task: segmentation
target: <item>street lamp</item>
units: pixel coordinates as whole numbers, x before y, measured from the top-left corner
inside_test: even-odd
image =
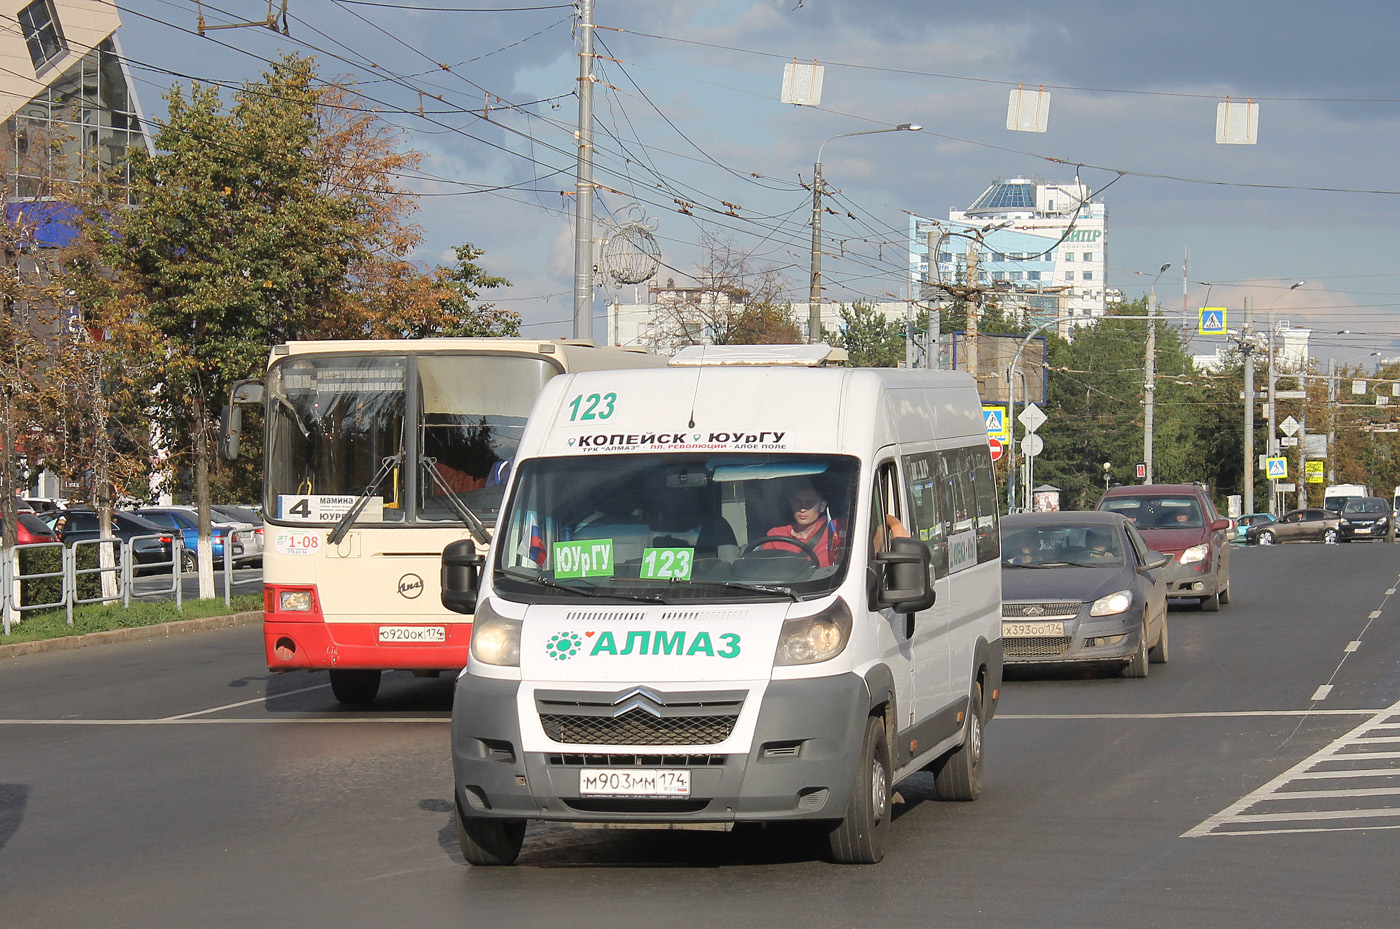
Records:
[[[1145,468],[1144,484],[1153,484],[1153,442],[1155,403],[1155,318],[1156,300],[1155,287],[1162,274],[1173,266],[1170,262],[1162,265],[1153,280],[1150,295],[1150,304],[1147,310],[1148,326],[1145,368],[1144,464]]]
[[[809,303],[809,342],[818,342],[821,337],[821,248],[820,236],[822,191],[823,187],[822,168],[822,152],[826,144],[834,139],[848,137],[898,131],[918,131],[923,127],[917,124],[903,123],[896,126],[879,129],[842,133],[826,138],[819,147],[813,173],[812,241],[811,248],[811,269]]]

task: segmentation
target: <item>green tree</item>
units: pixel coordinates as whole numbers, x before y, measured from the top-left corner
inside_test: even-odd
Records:
[[[441,314],[448,320],[438,334],[446,336],[482,337],[487,336],[518,336],[521,319],[519,313],[501,309],[489,303],[475,303],[481,291],[510,285],[510,280],[487,273],[475,260],[485,253],[470,243],[455,246],[456,263],[455,267],[438,269],[437,282],[452,293],[440,299]]]
[[[841,306],[838,311],[840,322],[837,331],[824,330],[823,335],[826,342],[847,350],[850,364],[857,367],[897,367],[905,360],[906,348],[905,328],[902,321],[888,319],[871,304],[859,301],[853,304]]]

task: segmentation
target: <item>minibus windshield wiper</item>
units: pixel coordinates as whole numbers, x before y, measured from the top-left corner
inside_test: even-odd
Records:
[[[688,583],[700,586],[707,586],[769,594],[780,594],[800,602],[802,598],[796,591],[787,587],[714,580],[696,580],[682,581],[673,578],[673,583]]]
[[[617,592],[605,592],[594,588],[574,587],[543,576],[533,575],[517,569],[504,568],[501,573],[511,578],[549,588],[594,598],[622,599],[642,602],[666,604],[670,601],[655,595],[628,594]]]
[[[401,465],[404,455],[403,449],[401,448],[395,455],[384,458],[380,468],[360,495],[332,530],[328,537],[329,544],[336,545],[343,539],[351,526],[363,511],[368,502],[385,478],[395,466]]]

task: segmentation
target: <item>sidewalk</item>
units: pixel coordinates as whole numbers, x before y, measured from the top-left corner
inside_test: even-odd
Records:
[[[39,653],[169,636],[181,633],[222,628],[263,621],[263,611],[253,611],[198,619],[182,620],[144,626],[5,645],[0,645],[0,659],[12,658]]]

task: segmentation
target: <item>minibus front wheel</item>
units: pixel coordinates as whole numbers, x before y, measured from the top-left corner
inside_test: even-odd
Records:
[[[465,816],[459,798],[456,803],[456,821],[459,843],[464,859],[470,864],[476,866],[505,866],[514,864],[522,848],[526,825],[525,819],[490,819]]]
[[[832,859],[838,863],[876,864],[883,859],[890,829],[891,811],[891,760],[883,717],[873,715],[868,719],[862,750],[850,801],[843,818],[835,824],[828,837]]]

